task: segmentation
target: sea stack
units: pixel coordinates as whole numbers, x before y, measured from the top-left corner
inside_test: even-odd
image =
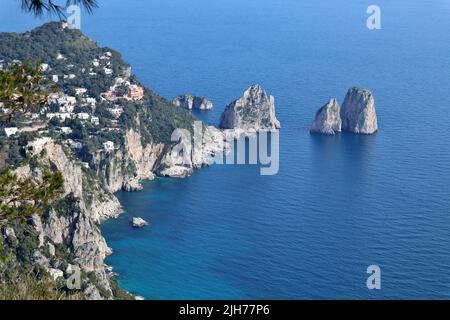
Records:
[[[310,129],[310,133],[317,133],[329,135],[334,135],[338,132],[341,132],[342,123],[340,113],[340,107],[336,99],[331,99],[330,101],[318,110],[316,114],[315,119]]]
[[[275,115],[275,100],[273,96],[269,96],[261,86],[257,84],[255,84],[245,91],[243,96],[227,106],[221,116],[220,123],[220,129],[238,129],[245,132],[252,131],[266,131],[280,129],[280,124]]]
[[[143,219],[139,217],[134,217],[132,220],[132,226],[135,228],[141,228],[148,225],[148,222]]]
[[[201,97],[195,96],[188,94],[183,94],[175,98],[172,102],[177,106],[190,110],[194,109],[203,110],[210,110],[213,108],[213,104],[210,100],[205,97]]]
[[[372,94],[369,90],[354,87],[348,90],[348,91],[341,109],[342,129],[344,131],[360,134],[373,134],[378,130],[377,119],[375,108],[374,98]]]

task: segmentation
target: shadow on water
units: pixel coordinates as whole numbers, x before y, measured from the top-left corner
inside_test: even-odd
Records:
[[[341,139],[341,135],[339,134],[333,136],[318,134],[310,134],[311,139],[312,143],[312,148],[315,156],[322,158],[324,157],[329,158],[333,158],[337,151],[340,144]]]
[[[342,154],[348,160],[357,165],[362,161],[370,157],[370,155],[374,152],[376,145],[377,134],[371,135],[362,135],[343,132],[332,136],[317,134],[311,134],[312,147],[315,154],[321,157],[328,157],[332,158],[338,154]]]

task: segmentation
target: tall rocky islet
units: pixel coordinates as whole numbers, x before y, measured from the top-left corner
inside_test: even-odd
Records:
[[[317,133],[331,135],[343,131],[358,134],[364,134],[368,135],[373,134],[378,131],[378,125],[373,94],[369,90],[353,87],[347,93],[341,109],[335,99],[330,100],[326,105],[319,109],[310,130],[311,133]]]

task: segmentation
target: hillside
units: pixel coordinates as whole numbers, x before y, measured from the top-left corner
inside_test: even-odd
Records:
[[[49,23],[24,34],[10,33],[0,33],[0,69],[8,68],[15,63],[29,62],[33,64],[41,63],[42,75],[57,84],[60,90],[50,95],[44,108],[34,114],[30,112],[7,123],[2,123],[0,141],[0,170],[12,169],[21,180],[29,177],[38,182],[47,168],[61,173],[64,181],[64,188],[58,200],[41,216],[35,215],[25,222],[12,220],[0,226],[0,281],[6,289],[12,274],[25,274],[35,276],[45,283],[49,277],[54,279],[56,288],[70,297],[95,299],[129,298],[118,286],[113,274],[103,262],[111,252],[97,225],[102,221],[119,216],[122,208],[113,193],[120,190],[134,191],[141,189],[140,180],[153,179],[158,175],[181,177],[191,174],[193,170],[209,164],[210,158],[218,148],[215,143],[223,137],[214,128],[204,127],[207,134],[203,144],[208,147],[199,155],[190,154],[188,163],[180,163],[178,154],[171,154],[171,133],[178,128],[191,130],[195,119],[188,111],[174,105],[142,85],[131,72],[131,67],[123,61],[119,53],[109,48],[102,48],[77,30],[71,30],[63,23]],[[67,287],[66,282],[78,266],[81,270],[81,287],[73,290]]]

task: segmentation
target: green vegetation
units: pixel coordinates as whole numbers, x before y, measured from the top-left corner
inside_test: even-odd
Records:
[[[63,187],[63,178],[59,172],[52,172],[47,168],[43,168],[41,182],[37,182],[30,177],[20,178],[16,174],[9,170],[5,159],[1,168],[7,168],[0,175],[0,225],[13,220],[20,220],[24,221],[33,214],[43,213],[53,199],[57,198]],[[55,89],[46,79],[41,76],[39,62],[33,68],[27,63],[19,64],[15,63],[8,69],[0,71],[0,99],[4,117],[0,119],[0,123],[4,124],[9,122],[13,116],[21,115],[31,111],[37,112],[40,106],[45,105],[49,93]],[[19,159],[20,146],[24,146],[27,142],[22,136],[17,140],[17,144],[10,144],[3,139],[0,143],[2,147],[1,156],[5,158],[5,150],[10,157],[11,152]]]
[[[35,273],[31,272],[24,274],[14,271],[9,271],[3,275],[0,274],[0,278],[5,279],[6,280],[0,281],[0,300],[80,300],[84,299],[84,295],[80,292],[71,293],[66,291],[54,281],[47,276],[37,276]]]
[[[0,33],[0,59],[10,63],[14,60],[25,61],[41,61],[51,66],[51,70],[43,73],[48,77],[52,74],[73,74],[77,77],[70,79],[61,79],[59,83],[65,93],[69,93],[76,88],[86,88],[88,96],[99,98],[100,94],[106,92],[113,84],[113,77],[97,69],[95,77],[87,74],[93,66],[92,62],[107,52],[111,52],[110,67],[115,76],[122,76],[130,66],[123,61],[119,53],[109,48],[101,48],[94,42],[82,34],[79,30],[69,29],[62,29],[60,23],[51,22],[24,34],[8,33]],[[192,124],[195,119],[188,111],[175,106],[169,101],[161,97],[150,90],[144,89],[144,101],[140,102],[125,101],[121,100],[118,104],[125,110],[119,120],[120,128],[125,129],[133,128],[141,132],[144,145],[152,142],[169,144],[172,132],[177,128],[192,130]],[[101,128],[111,128],[111,122],[113,118],[107,109],[113,106],[109,102],[99,103],[94,115],[100,118]],[[136,84],[141,85],[135,77],[131,75],[130,82]],[[62,54],[64,59],[56,60],[57,54]],[[113,141],[106,133],[105,139]],[[67,69],[70,64],[74,68]],[[82,140],[87,141],[84,135]]]
[[[15,300],[19,299],[34,300],[41,300],[54,299],[58,300],[65,299],[84,299],[83,293],[76,291],[70,291],[61,283],[52,280],[45,270],[33,264],[31,258],[34,251],[38,249],[39,244],[37,231],[31,226],[26,224],[15,222],[10,222],[8,229],[14,230],[14,234],[10,234],[6,237],[0,237],[0,300]]]
[[[50,84],[48,80],[41,75],[40,71],[41,65],[38,63],[32,68],[28,62],[21,64],[15,63],[8,69],[0,71],[0,101],[3,105],[2,121],[10,121],[12,117],[23,114],[27,112],[35,112],[46,103],[48,95],[51,90],[56,91],[56,87]]]
[[[51,202],[60,196],[63,186],[63,178],[60,172],[51,172],[48,168],[44,168],[41,182],[34,181],[31,177],[19,178],[15,173],[8,171],[0,175],[0,225],[12,220],[20,220],[24,221],[34,214],[42,214],[48,207]]]
[[[75,4],[83,6],[88,12],[92,12],[92,11],[97,5],[96,0],[66,0],[65,6],[60,5],[53,0],[20,0],[21,4],[22,10],[26,12],[31,13],[37,16],[41,16],[45,12],[49,14],[56,14],[61,18],[65,16],[64,9],[70,5]]]

